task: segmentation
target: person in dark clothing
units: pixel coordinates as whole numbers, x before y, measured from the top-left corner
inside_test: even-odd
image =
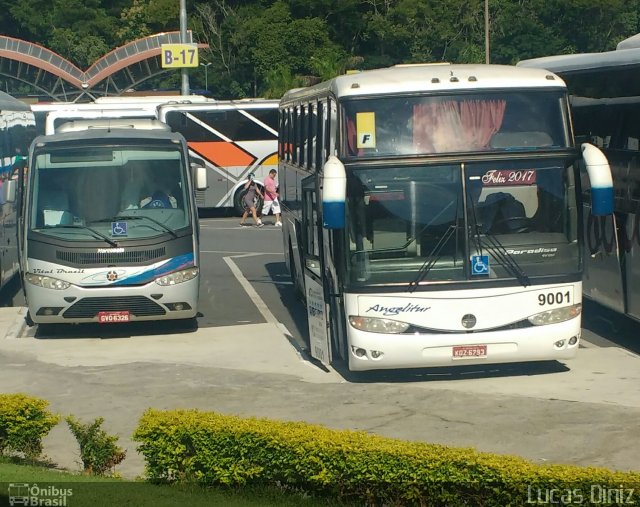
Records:
[[[245,194],[243,198],[245,206],[245,210],[240,221],[240,225],[244,226],[249,213],[251,213],[255,223],[256,227],[261,227],[264,225],[261,220],[257,216],[257,214],[255,202],[256,194],[262,198],[264,197],[260,189],[256,183],[254,174],[250,172],[249,178],[244,187],[245,191]]]

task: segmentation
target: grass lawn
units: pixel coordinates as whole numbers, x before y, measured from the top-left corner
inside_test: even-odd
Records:
[[[229,507],[252,506],[283,506],[300,507],[338,506],[343,504],[307,498],[297,495],[284,493],[274,488],[255,488],[239,490],[205,489],[194,486],[180,485],[156,485],[144,482],[127,481],[111,478],[103,478],[63,472],[43,467],[19,464],[0,457],[0,506],[9,505],[9,483],[13,484],[10,494],[28,495],[27,491],[35,485],[40,489],[46,489],[45,493],[39,496],[42,505],[55,505],[64,507],[123,506],[136,507],[140,506],[167,507],[182,506],[220,506]],[[65,490],[70,490],[70,494],[64,495]]]

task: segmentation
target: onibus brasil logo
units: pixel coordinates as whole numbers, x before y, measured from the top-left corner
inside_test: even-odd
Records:
[[[9,502],[10,506],[34,506],[64,507],[69,505],[67,499],[73,495],[72,488],[61,488],[54,485],[40,486],[38,484],[18,483],[9,483],[8,490]]]

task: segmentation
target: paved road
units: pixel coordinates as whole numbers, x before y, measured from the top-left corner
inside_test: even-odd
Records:
[[[118,471],[131,478],[142,473],[143,463],[129,438],[144,408],[192,407],[249,416],[308,421],[336,428],[354,428],[393,437],[472,447],[486,451],[520,455],[538,463],[555,462],[640,470],[640,358],[637,354],[638,326],[616,317],[593,305],[586,305],[585,346],[574,361],[533,364],[422,370],[400,373],[350,374],[346,372],[320,368],[305,359],[306,324],[304,307],[294,296],[283,262],[280,230],[269,226],[259,229],[238,227],[236,218],[217,217],[202,220],[203,276],[201,314],[196,330],[162,324],[113,327],[72,327],[49,337],[21,326],[24,310],[19,296],[5,295],[5,304],[17,305],[0,309],[0,384],[2,392],[22,391],[47,398],[55,411],[88,419],[104,416],[106,429],[119,435],[129,455]],[[70,432],[60,424],[45,441],[45,454],[64,467],[77,468],[78,455]]]

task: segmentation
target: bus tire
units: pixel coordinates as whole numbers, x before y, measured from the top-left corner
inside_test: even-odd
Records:
[[[236,192],[234,196],[233,203],[233,207],[237,216],[242,216],[247,208],[244,198],[246,191],[242,186]],[[257,195],[254,201],[256,208],[256,212],[259,217],[262,211],[263,204],[263,200]]]
[[[28,310],[24,318],[25,322],[28,327],[33,327],[35,324],[35,322],[33,321],[29,311]]]

